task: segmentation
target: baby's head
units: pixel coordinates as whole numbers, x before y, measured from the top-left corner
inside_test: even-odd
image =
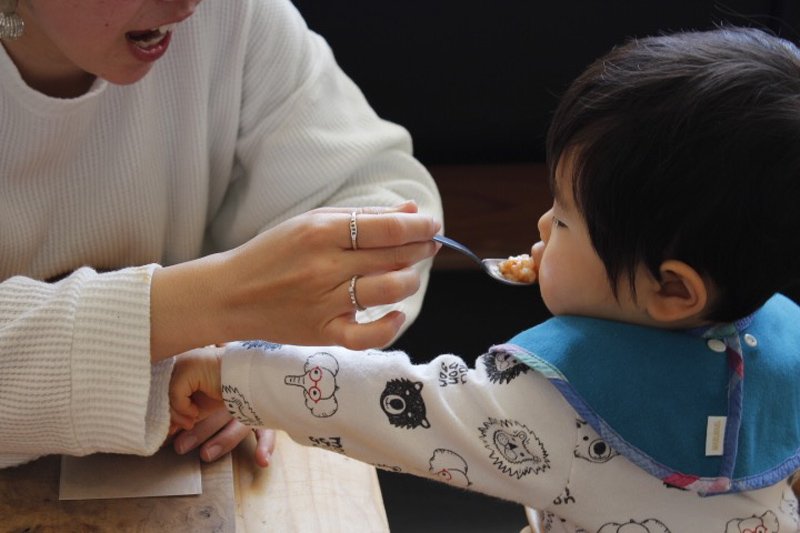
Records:
[[[692,296],[695,281],[702,283],[699,306],[683,319],[729,322],[753,312],[774,294],[800,279],[800,52],[793,44],[757,30],[729,28],[706,32],[683,33],[631,41],[596,61],[569,87],[556,112],[547,139],[547,157],[555,199],[554,212],[558,215],[559,198],[580,215],[589,243],[598,258],[615,299],[640,293],[639,273],[663,285],[658,289],[668,295]],[[547,258],[545,253],[539,272],[544,299],[556,314],[561,314],[547,302]],[[559,234],[548,213],[539,224],[544,238]],[[674,321],[672,311],[655,319],[682,325],[686,320]],[[577,309],[577,314],[601,314],[593,311]],[[675,275],[682,286],[671,283]]]

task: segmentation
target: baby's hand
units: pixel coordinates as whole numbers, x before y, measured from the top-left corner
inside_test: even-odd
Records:
[[[193,350],[177,356],[170,383],[171,427],[188,430],[192,428],[197,421],[203,419],[215,410],[220,408],[222,404],[220,371],[221,363],[221,349],[211,347]]]

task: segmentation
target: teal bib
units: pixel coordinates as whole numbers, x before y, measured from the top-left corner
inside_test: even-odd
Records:
[[[668,484],[707,494],[752,490],[780,482],[800,467],[800,308],[790,300],[777,294],[746,320],[699,331],[670,331],[599,319],[567,316],[557,317],[518,335],[500,347],[549,379],[576,410],[616,451]],[[709,455],[707,439],[716,444]]]

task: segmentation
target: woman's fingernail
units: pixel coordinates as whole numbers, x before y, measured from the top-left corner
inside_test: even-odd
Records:
[[[208,461],[212,461],[216,459],[220,455],[221,449],[221,445],[210,445],[205,451],[205,459]]]
[[[417,207],[418,207],[416,201],[412,200],[405,200],[395,205],[392,209],[402,211],[404,210],[409,209],[416,211]]]
[[[177,450],[179,454],[184,454],[192,450],[196,446],[197,442],[197,437],[192,434],[185,433],[180,435],[176,441]]]

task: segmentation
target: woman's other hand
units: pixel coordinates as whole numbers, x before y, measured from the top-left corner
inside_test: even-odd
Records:
[[[200,421],[190,430],[179,430],[175,435],[173,441],[173,447],[178,454],[184,454],[199,447],[199,454],[202,460],[206,462],[214,461],[231,451],[252,432],[256,439],[254,458],[255,463],[262,467],[268,467],[275,444],[275,435],[272,430],[249,428],[233,418],[223,409],[218,409],[208,417]]]
[[[440,247],[431,240],[442,225],[429,216],[417,214],[415,203],[406,203],[394,208],[320,208],[292,218],[230,251],[158,270],[153,275],[151,300],[153,361],[202,345],[223,343],[233,340],[263,339],[278,343],[337,345],[358,349],[381,346],[391,341],[406,318],[396,310],[373,322],[358,324],[351,293],[356,292],[358,304],[364,307],[395,303],[414,294],[420,286],[420,273],[409,267],[434,255]],[[353,217],[356,225],[356,250],[353,246]]]

